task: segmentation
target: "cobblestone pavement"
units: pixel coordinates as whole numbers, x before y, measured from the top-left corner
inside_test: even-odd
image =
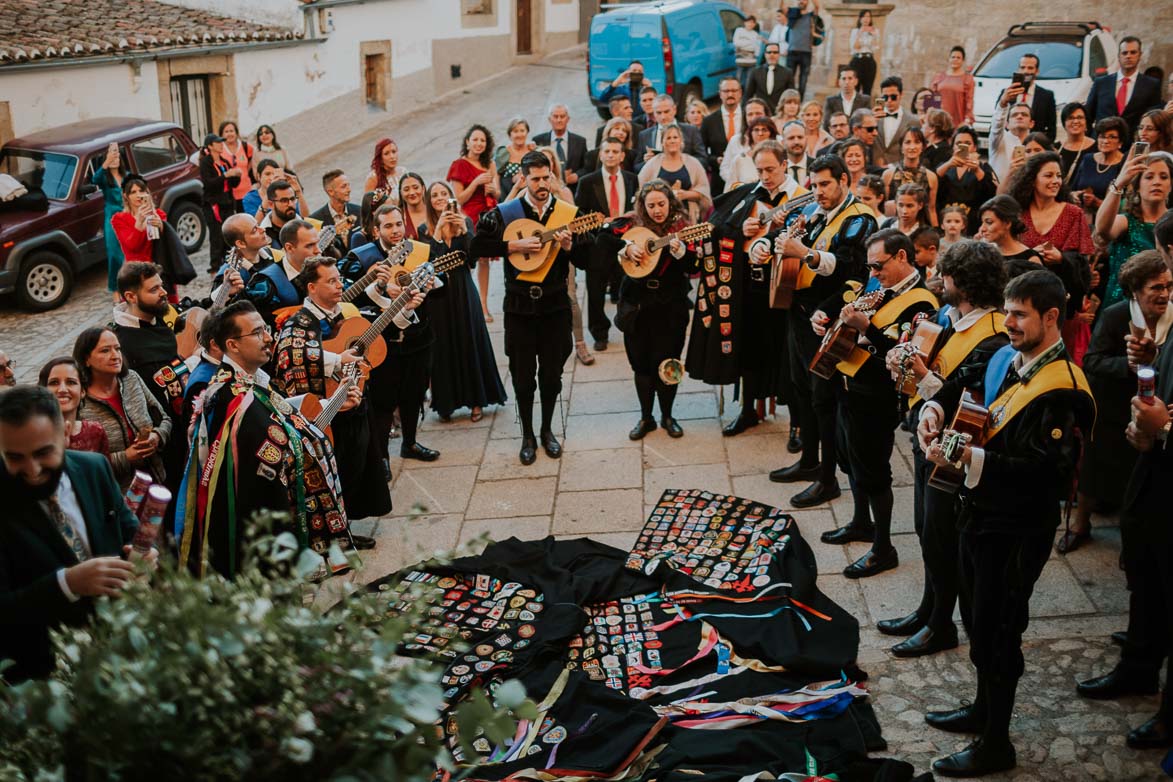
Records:
[[[686,378],[674,409],[686,433],[677,441],[656,430],[640,443],[626,439],[639,411],[619,333],[612,330],[610,346],[590,368],[567,361],[561,412],[565,453],[557,462],[540,453],[536,464],[524,468],[516,460],[521,438],[511,403],[473,424],[464,410],[446,425],[430,413],[421,428],[420,442],[443,453],[439,461],[429,464],[392,459],[395,511],[386,519],[356,522],[355,529],[379,539],[357,580],[369,581],[425,557],[487,536],[494,539],[588,536],[626,550],[633,543],[648,511],[664,488],[686,487],[733,493],[786,508],[797,487],[769,483],[767,473],[796,459],[785,451],[788,423],[784,412],[735,438],[721,437],[720,426],[735,413],[731,403],[720,416],[720,391]],[[1118,656],[1106,637],[1126,625],[1127,597],[1119,568],[1119,534],[1113,518],[1096,518],[1095,542],[1067,557],[1052,556],[1035,591],[1027,637],[1027,673],[1020,688],[1013,729],[1021,767],[1003,780],[1158,780],[1160,752],[1135,752],[1123,746],[1126,732],[1155,713],[1156,698],[1130,698],[1115,704],[1084,701],[1074,695],[1075,680],[1109,671]],[[901,567],[862,582],[842,578],[841,569],[865,551],[864,545],[828,546],[818,542],[818,533],[848,521],[852,507],[849,496],[817,509],[793,512],[818,558],[821,589],[860,619],[861,666],[870,673],[876,708],[893,756],[907,759],[924,772],[932,759],[963,746],[962,739],[926,728],[922,713],[972,697],[973,677],[966,646],[922,660],[896,660],[886,651],[893,641],[875,631],[876,620],[906,614],[919,602],[922,568],[911,519],[912,493],[908,437],[901,434],[893,464],[896,501],[893,539],[901,556]],[[389,122],[386,130],[400,145],[402,162],[431,180],[443,176],[466,126],[476,120],[500,130],[514,113],[529,117],[539,132],[548,101],[567,101],[579,130],[593,133],[594,113],[583,99],[582,55],[579,51],[496,77],[487,91],[473,90],[441,100],[438,110]],[[79,328],[109,317],[101,272],[96,272],[68,305],[50,316],[0,311],[0,344],[17,359],[20,377],[30,379],[42,360],[67,349]],[[310,193],[323,170],[341,165],[361,187],[377,133],[347,142],[297,167]],[[490,331],[501,375],[509,388],[499,315]],[[494,312],[500,313],[501,273],[495,266],[490,290]],[[334,580],[319,598],[328,603],[343,585]]]

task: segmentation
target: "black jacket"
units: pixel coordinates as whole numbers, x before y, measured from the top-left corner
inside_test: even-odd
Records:
[[[1147,526],[1155,530],[1163,530],[1167,540],[1173,537],[1169,524],[1169,487],[1173,479],[1173,442],[1158,441],[1152,450],[1140,454],[1126,489],[1122,509],[1122,524],[1131,524]],[[1167,342],[1158,359],[1157,397],[1167,404],[1173,401],[1173,348]]]
[[[0,480],[7,511],[0,515],[0,659],[13,659],[17,664],[3,673],[9,682],[49,675],[55,664],[49,638],[49,629],[64,625],[82,625],[88,618],[95,602],[91,597],[70,602],[61,590],[56,572],[79,563],[44,509],[21,490],[21,484],[0,468]],[[130,543],[138,523],[126,505],[106,458],[98,454],[66,451],[64,466],[84,516],[90,550],[93,556],[121,556],[123,546]]]
[[[1098,119],[1113,116],[1121,116],[1128,125],[1131,133],[1135,134],[1142,116],[1147,110],[1163,107],[1164,103],[1161,98],[1161,83],[1153,78],[1137,72],[1134,76],[1136,82],[1130,99],[1123,113],[1118,112],[1116,105],[1117,74],[1113,73],[1095,79],[1085,102],[1089,134]]]
[[[764,64],[755,68],[750,72],[745,97],[746,101],[755,98],[765,100],[769,106],[770,114],[775,112],[782,93],[793,86],[793,74],[790,69],[779,63],[776,67],[773,92],[767,92],[766,88],[769,66]]]
[[[1052,142],[1056,142],[1057,111],[1054,93],[1035,83],[1033,102],[1030,104],[1032,118],[1034,123],[1033,132],[1045,133]],[[995,107],[999,106],[1002,98],[1003,91],[995,101]]]
[[[578,134],[568,131],[565,156],[564,174],[572,171],[580,178],[586,173],[585,164],[587,149],[586,139]],[[556,150],[551,131],[534,135],[532,140],[538,147],[546,146]]]

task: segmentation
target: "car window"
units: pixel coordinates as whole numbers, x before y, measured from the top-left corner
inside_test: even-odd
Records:
[[[673,20],[670,26],[674,45],[679,52],[702,51],[709,42],[706,32],[706,22],[712,20],[708,13],[699,13]]]
[[[9,174],[18,180],[30,190],[42,190],[48,199],[65,200],[69,197],[78,163],[77,157],[66,154],[6,148],[0,154],[0,173]]]
[[[1091,36],[1088,50],[1089,68],[1089,74],[1094,78],[1098,76],[1106,74],[1108,70],[1108,59],[1101,40],[1099,36]]]
[[[182,162],[186,157],[183,147],[171,133],[131,143],[131,152],[138,174],[144,175]]]
[[[1040,66],[1038,79],[1072,79],[1081,77],[1082,41],[1057,41],[1023,40],[1014,38],[1005,40],[996,45],[975,70],[974,76],[992,78],[1009,78],[1017,71],[1020,58],[1027,53],[1039,56]]]
[[[744,17],[734,11],[728,10],[721,10],[720,13],[722,24],[724,28],[727,42],[732,43],[734,32],[739,28],[744,27]]]

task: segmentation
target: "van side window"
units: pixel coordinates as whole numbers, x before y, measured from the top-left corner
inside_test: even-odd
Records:
[[[171,133],[164,134],[131,143],[131,151],[138,173],[144,176],[152,172],[183,162],[186,156],[183,147]]]
[[[674,20],[671,26],[673,43],[681,52],[701,51],[708,46],[716,45],[712,35],[708,30],[711,25],[711,16],[706,13],[700,13]]]
[[[732,43],[734,32],[738,29],[744,26],[744,17],[734,11],[728,10],[720,10],[721,21],[724,29],[727,42]]]
[[[1107,57],[1099,36],[1091,36],[1088,54],[1089,63],[1088,70],[1088,75],[1094,78],[1107,73]]]

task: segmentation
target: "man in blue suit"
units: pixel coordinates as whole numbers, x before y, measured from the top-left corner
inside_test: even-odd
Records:
[[[1128,125],[1132,134],[1136,132],[1142,115],[1150,109],[1163,107],[1160,81],[1139,72],[1142,49],[1141,40],[1134,36],[1126,36],[1120,40],[1118,55],[1119,73],[1106,75],[1094,80],[1086,102],[1087,123],[1089,128],[1093,128],[1097,120],[1112,116],[1121,116]]]
[[[82,625],[88,620],[96,597],[117,595],[131,580],[135,566],[123,559],[139,523],[126,504],[106,458],[98,454],[68,451],[62,416],[55,398],[45,389],[34,386],[17,386],[0,394],[0,491],[5,499],[6,512],[0,516],[0,659],[16,662],[1,674],[9,683],[50,674],[55,665],[48,631],[62,625]]]

